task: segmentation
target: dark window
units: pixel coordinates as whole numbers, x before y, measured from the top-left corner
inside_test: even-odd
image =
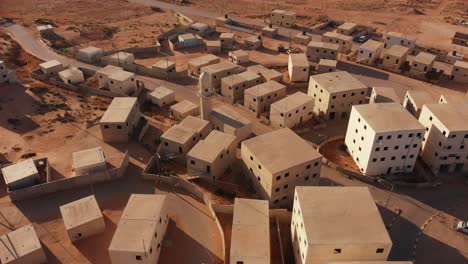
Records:
[[[341,254],[341,251],[343,251],[339,248],[335,248],[337,249],[334,249],[333,253],[336,254]]]
[[[136,260],[142,260],[142,257],[138,255],[136,256]]]
[[[384,249],[382,248],[377,248],[376,253],[383,253],[384,251]]]

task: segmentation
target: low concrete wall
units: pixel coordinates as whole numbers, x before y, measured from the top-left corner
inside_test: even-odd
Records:
[[[335,137],[331,137],[327,139],[318,145],[317,150],[319,152],[320,152],[320,148],[327,144],[328,143],[338,140],[342,139],[346,139],[345,138],[344,136],[333,136]]]

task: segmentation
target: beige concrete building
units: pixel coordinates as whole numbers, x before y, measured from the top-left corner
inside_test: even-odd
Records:
[[[170,61],[167,59],[164,59],[160,60],[151,66],[152,70],[161,76],[167,77],[174,76],[176,73],[176,66],[175,62]]]
[[[311,37],[303,32],[301,33],[300,33],[295,36],[294,35],[293,41],[294,43],[302,45],[307,46],[311,40]]]
[[[400,45],[408,48],[409,52],[412,53],[416,45],[416,38],[412,36],[396,32],[388,32],[385,37],[384,48],[388,49],[389,48],[390,48],[394,45]]]
[[[270,110],[270,105],[286,96],[286,86],[274,81],[269,81],[249,88],[244,91],[244,105],[248,110],[253,112],[258,118],[261,114]]]
[[[424,74],[432,70],[436,57],[437,56],[427,53],[423,52],[419,52],[417,56],[415,56],[410,64],[410,74],[414,76],[414,77],[419,76],[419,77],[424,76]]]
[[[245,51],[241,50],[238,50],[234,51],[230,51],[229,54],[229,61],[235,64],[244,64],[249,62],[249,53]]]
[[[206,40],[205,42],[207,50],[207,53],[216,54],[222,53],[221,52],[222,47],[221,45],[221,41],[219,40]]]
[[[252,36],[250,37],[245,39],[244,41],[244,45],[246,49],[253,50],[259,49],[259,48],[263,46],[261,36]]]
[[[208,54],[189,61],[188,63],[188,67],[189,75],[193,75],[197,76],[201,74],[201,68],[202,68],[209,65],[216,64],[220,62],[220,58],[214,55],[210,54]]]
[[[309,78],[309,66],[310,68],[309,62],[305,53],[299,53],[295,54],[289,54],[288,66],[288,70],[289,76],[291,82],[307,82]]]
[[[108,251],[110,258],[112,264],[120,264],[157,263],[162,249],[162,245],[169,220],[167,209],[166,195],[144,194],[132,194],[123,212],[109,247]]]
[[[277,128],[281,128],[285,127],[292,128],[305,122],[309,120],[313,117],[314,102],[314,98],[311,97],[301,92],[297,92],[271,104],[270,110],[270,123],[272,127]]]
[[[136,84],[135,74],[131,72],[123,71],[124,70],[120,71],[117,71],[113,73],[108,76],[109,82],[109,90],[114,93],[116,93],[122,95],[129,95],[135,90]]]
[[[30,224],[12,231],[0,237],[0,259],[1,263],[6,264],[21,264],[25,263],[32,264],[38,264],[47,263],[47,259],[45,253],[39,240],[33,225]]]
[[[148,99],[154,104],[160,107],[163,107],[175,102],[175,92],[172,90],[164,86],[159,86],[150,93],[148,95]]]
[[[468,102],[468,96],[464,96],[459,94],[444,94],[440,96],[439,101],[440,104],[467,104]]]
[[[244,96],[244,90],[259,84],[262,82],[262,77],[258,74],[249,70],[244,72],[237,74],[225,77],[221,81],[221,93],[229,102],[234,103],[243,100]]]
[[[119,52],[113,54],[105,57],[102,59],[108,64],[109,64],[117,66],[121,66],[133,64],[135,60],[134,56],[132,53],[119,51]]]
[[[291,27],[295,25],[296,17],[296,13],[291,11],[281,10],[276,9],[278,10],[273,10],[270,16],[270,24],[285,27]]]
[[[408,173],[412,172],[421,147],[424,128],[413,115],[407,111],[398,103],[378,103],[374,104],[359,105],[353,106],[348,124],[345,141],[348,151],[351,155],[362,173],[369,176],[374,176],[398,173]]]
[[[321,59],[318,64],[316,69],[318,73],[318,74],[331,72],[335,72],[336,70],[337,65],[337,61],[335,60]]]
[[[374,103],[390,103],[392,102],[401,103],[400,99],[393,88],[389,87],[373,87],[372,90],[369,103],[371,104]]]
[[[123,68],[112,65],[108,65],[101,69],[100,69],[96,72],[96,76],[98,80],[98,88],[102,89],[107,87],[108,88],[110,83],[109,76],[117,72],[123,71]]]
[[[452,104],[425,104],[422,108],[419,121],[426,129],[421,156],[424,161],[434,174],[459,173],[464,173],[468,172],[468,125],[466,121],[468,120],[468,104]]]
[[[188,153],[194,145],[196,145],[200,140],[205,138],[210,132],[212,127],[208,121],[200,119],[201,118],[191,116],[187,116],[181,123],[174,125],[167,130],[161,137],[161,151],[165,156],[174,155],[184,155]]]
[[[111,103],[101,119],[99,123],[104,142],[108,142],[123,143],[128,142],[129,138],[133,135],[133,131],[138,123],[140,116],[139,105],[136,97],[118,97],[113,99],[112,103]]]
[[[203,42],[203,38],[197,34],[189,33],[187,33],[179,35],[177,39],[179,43],[180,43],[186,48],[190,47],[194,47],[202,44]]]
[[[61,206],[60,205],[60,210],[64,223],[66,229],[71,242],[74,242],[105,232],[105,222],[101,211],[94,195],[92,195]]]
[[[40,182],[40,176],[36,166],[32,159],[25,159],[27,160],[20,161],[16,163],[2,168],[1,170],[5,183],[7,187],[8,191],[12,191],[32,186]]]
[[[356,31],[357,27],[357,24],[350,22],[345,22],[337,28],[336,32],[340,34],[347,35],[352,35],[353,32]]]
[[[291,206],[293,199],[295,186],[299,186],[318,185],[319,181],[322,155],[315,150],[312,146],[288,128],[283,128],[253,138],[242,142],[241,151],[241,157],[245,165],[246,172],[250,177],[257,194],[264,199],[269,200],[271,205],[278,206],[287,207]]]
[[[187,154],[187,167],[188,173],[194,176],[208,177],[214,181],[218,178],[223,176],[227,168],[231,166],[235,159],[237,146],[236,143],[236,137],[219,131],[213,130],[206,138],[199,141]]]
[[[281,82],[283,77],[281,73],[275,70],[266,68],[265,66],[259,64],[257,65],[249,66],[246,70],[254,72],[262,76],[262,79],[264,82],[271,81]]]
[[[77,68],[71,67],[71,68],[61,71],[58,74],[59,78],[65,83],[70,84],[78,84],[82,82],[84,82],[85,79],[82,71]]]
[[[310,61],[315,62],[319,62],[321,59],[336,60],[338,59],[339,47],[340,47],[338,44],[321,42],[317,41],[310,41],[307,47],[306,53],[309,60]]]
[[[210,114],[210,121],[214,129],[236,137],[235,141],[236,145],[240,142],[250,137],[252,133],[252,125],[251,121],[235,111],[226,105],[222,105],[215,108],[213,108]]]
[[[278,31],[278,29],[271,26],[266,26],[261,29],[261,32],[263,36],[267,36],[271,38],[273,38],[277,35]]]
[[[209,87],[208,88],[216,92],[220,92],[221,88],[221,79],[228,76],[242,72],[242,68],[235,64],[228,62],[220,62],[222,63],[212,64],[201,68],[201,72],[206,72],[208,77],[210,78],[210,82],[211,86]]]
[[[344,53],[350,53],[353,42],[353,38],[350,36],[345,35],[334,32],[326,32],[326,33],[322,35],[322,41],[326,43],[333,43],[339,45],[339,52]]]
[[[189,116],[196,116],[200,114],[199,107],[198,105],[188,100],[184,100],[180,102],[171,106],[170,108],[171,116],[176,120],[182,120]]]
[[[384,49],[384,44],[381,42],[370,39],[367,41],[358,48],[356,62],[368,65],[374,65]]]
[[[218,27],[224,27],[225,25],[230,23],[231,21],[228,17],[228,15],[224,15],[226,16],[217,17],[215,20],[215,25]]]
[[[437,98],[428,92],[425,91],[421,89],[416,90],[416,89],[412,90],[408,90],[405,95],[405,97],[403,103],[403,107],[406,109],[413,115],[418,119],[422,108],[424,104],[428,104],[437,103]]]
[[[340,262],[349,261],[386,261],[392,247],[392,242],[372,196],[367,187],[302,187],[296,187],[294,195],[294,202],[291,225],[292,240],[296,264],[321,264],[336,261]]]
[[[328,120],[332,120],[347,119],[353,105],[362,104],[366,103],[366,95],[368,88],[365,84],[362,83],[347,72],[343,71],[327,73],[310,76],[308,91],[308,95],[315,98],[314,114],[315,113]]]
[[[230,33],[226,32],[225,33],[221,33],[219,38],[221,42],[222,48],[225,49],[232,49],[235,43],[235,37],[234,33]]]
[[[93,148],[74,152],[73,151],[72,156],[73,163],[72,167],[76,175],[81,175],[83,174],[104,171],[107,169],[106,161],[102,147]]]
[[[65,66],[60,62],[56,60],[52,60],[39,64],[40,69],[44,75],[53,76],[59,75],[57,74],[65,69]]]
[[[457,82],[462,83],[468,83],[468,62],[462,61],[456,61],[453,66],[451,79]]]
[[[409,49],[406,47],[399,45],[392,45],[390,48],[384,51],[382,65],[384,69],[389,70],[398,71],[405,62],[406,62]]]
[[[210,29],[208,25],[204,23],[196,22],[192,24],[191,24],[188,29],[189,32],[203,36],[208,33]]]
[[[269,224],[270,220],[269,215],[269,205],[267,200],[260,200],[236,198],[234,202],[234,208],[230,248],[230,263],[237,264],[245,263],[266,264],[270,264],[270,228]]]
[[[100,61],[103,56],[103,49],[90,46],[79,50],[77,56],[78,60],[79,60],[90,63],[95,63]]]

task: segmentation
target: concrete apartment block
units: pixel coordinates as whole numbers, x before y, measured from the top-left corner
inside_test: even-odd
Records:
[[[468,104],[452,104],[425,104],[422,109],[421,113],[419,117],[419,121],[426,129],[421,156],[424,161],[434,174],[459,173],[464,173],[468,172],[468,125],[466,121],[468,120]]]
[[[261,33],[263,36],[267,36],[271,38],[273,38],[277,35],[278,31],[278,29],[271,26],[266,26],[261,29]]]
[[[2,168],[1,170],[4,178],[5,183],[9,191],[12,191],[32,186],[36,184],[40,181],[40,176],[38,171],[32,159],[27,159],[16,163]]]
[[[244,40],[244,45],[246,49],[253,50],[260,49],[258,48],[262,47],[262,41],[260,36],[252,36]]]
[[[224,173],[229,166],[231,166],[235,159],[237,145],[236,144],[236,137],[219,131],[214,130],[204,139],[199,141],[187,154],[187,169],[190,175],[204,177],[208,177],[214,181],[218,178],[224,175]]]
[[[164,86],[159,86],[150,93],[148,94],[148,98],[151,102],[159,107],[163,107],[175,102],[175,92],[172,90]]]
[[[332,72],[336,72],[337,62],[336,60],[320,59],[316,69],[318,73],[318,74]]]
[[[296,54],[289,54],[288,65],[288,69],[289,77],[291,82],[307,82],[309,78],[309,66],[310,68],[309,62],[305,53],[300,53]]]
[[[438,102],[441,104],[449,104],[447,103],[454,104],[467,104],[468,102],[468,96],[461,96],[458,94],[445,94],[441,95]]]
[[[270,123],[272,127],[277,128],[282,128],[286,127],[291,128],[295,127],[309,120],[313,117],[314,102],[314,98],[311,97],[301,92],[297,92],[271,104],[270,110]]]
[[[260,200],[236,198],[234,202],[233,224],[232,225],[230,256],[230,263],[236,264],[240,263],[270,264],[270,228],[269,224],[270,220],[269,215],[269,205],[267,200]]]
[[[236,137],[235,141],[237,146],[240,142],[250,137],[252,133],[252,124],[250,120],[241,115],[237,112],[231,108],[225,105],[222,105],[215,108],[213,108],[210,114],[210,121],[214,129]]]
[[[145,194],[132,194],[124,210],[113,237],[108,250],[112,264],[122,264],[157,263],[162,249],[162,245],[169,221],[167,203],[165,195]]]
[[[388,49],[384,51],[382,65],[384,69],[389,70],[398,71],[400,68],[406,61],[409,49],[406,47],[399,45],[393,45]]]
[[[464,83],[468,83],[468,63],[464,61],[456,61],[452,69],[452,74],[451,79],[455,81],[455,82]]]
[[[129,95],[135,90],[136,84],[135,74],[131,72],[123,71],[124,70],[120,71],[117,71],[113,73],[108,76],[109,82],[109,90],[114,93],[116,93],[122,95]]]
[[[311,40],[311,37],[303,33],[300,33],[295,36],[294,35],[293,41],[294,43],[306,46]]]
[[[151,66],[151,69],[162,76],[169,77],[176,74],[176,66],[175,62],[171,61],[170,61],[167,59],[164,59],[160,60]]]
[[[61,206],[60,205],[60,210],[64,223],[66,229],[71,242],[74,242],[105,232],[105,222],[101,211],[94,195],[92,195]]]
[[[384,49],[384,44],[381,42],[370,39],[367,41],[358,48],[356,62],[369,65],[374,65],[376,61],[380,56],[380,55]]]
[[[306,53],[309,60],[310,61],[315,62],[319,62],[321,59],[336,60],[338,59],[339,47],[340,47],[338,44],[321,42],[317,41],[310,41],[308,45],[307,46]]]
[[[205,42],[207,51],[208,52],[206,53],[217,54],[221,53],[222,46],[221,45],[221,41],[219,40],[215,40],[211,41],[207,40]]]
[[[100,61],[103,56],[103,49],[90,46],[79,50],[77,56],[78,60],[80,60],[89,63],[95,63]]]
[[[356,30],[357,26],[357,24],[350,22],[345,22],[337,28],[336,32],[340,34],[347,35],[352,35],[352,33]]]
[[[225,77],[221,80],[221,93],[229,102],[234,103],[243,100],[244,96],[244,90],[259,84],[262,82],[262,77],[258,74],[254,72],[247,70],[247,71],[237,74]]]
[[[334,32],[326,32],[326,33],[322,35],[322,41],[326,43],[333,43],[339,45],[339,52],[344,53],[350,53],[353,42],[353,38],[350,36],[345,35]]]
[[[65,69],[65,66],[60,62],[56,60],[51,60],[40,64],[39,65],[39,66],[41,70],[44,75],[53,76],[59,75],[57,74]]]
[[[336,261],[340,262],[351,261],[386,261],[392,247],[392,243],[373,198],[367,187],[315,187],[298,186],[295,191],[291,225],[292,240],[296,264],[318,264]]]
[[[220,58],[214,55],[210,54],[209,54],[190,60],[188,63],[188,67],[189,75],[193,75],[197,76],[201,74],[201,68],[202,68],[209,65],[218,63],[220,62]]]
[[[104,114],[99,123],[104,142],[110,142],[123,143],[128,142],[129,138],[131,137],[140,117],[138,102],[136,97],[118,97],[113,99],[113,100]]]
[[[313,147],[288,128],[283,128],[246,140],[241,143],[241,157],[245,165],[246,174],[250,176],[251,180],[256,191],[263,199],[269,200],[272,206],[290,207],[293,200],[294,187],[299,186],[318,185],[319,181],[322,155],[316,151]]]
[[[348,124],[345,141],[348,151],[363,174],[370,176],[386,175],[396,173],[409,173],[413,171],[422,143],[422,139],[424,132],[424,128],[418,121],[418,120],[407,111],[398,103],[378,103],[353,106]]]
[[[308,90],[308,95],[315,97],[315,104],[314,113],[328,120],[332,120],[347,119],[353,105],[362,104],[366,103],[366,95],[368,87],[355,78],[350,73],[343,71],[338,72],[326,73],[311,76],[310,78]]]
[[[412,36],[396,32],[388,32],[385,37],[384,46],[386,49],[390,48],[394,45],[400,45],[408,48],[410,53],[413,51],[416,45],[416,38]]]
[[[249,62],[249,53],[245,51],[241,50],[238,50],[234,51],[230,51],[229,54],[229,61],[235,64],[244,64]]]
[[[437,98],[435,97],[431,94],[430,93],[420,89],[418,90],[408,90],[405,95],[405,97],[403,103],[403,107],[406,109],[413,115],[418,119],[422,108],[424,104],[428,104],[437,103]]]
[[[246,70],[254,72],[258,74],[263,77],[262,78],[263,82],[272,81],[281,82],[283,77],[281,73],[275,70],[266,68],[265,66],[258,64],[260,65],[256,65],[250,66]]]
[[[424,76],[424,74],[432,70],[434,62],[435,62],[436,56],[428,53],[423,52],[419,52],[417,56],[416,55],[410,64],[410,73],[414,76],[420,76],[418,77]]]
[[[96,75],[98,79],[98,88],[102,88],[109,87],[110,79],[109,81],[109,76],[114,73],[119,72],[124,70],[120,67],[119,67],[112,65],[108,65],[103,68],[98,70],[96,74]]]
[[[221,42],[221,45],[223,49],[232,49],[234,45],[235,41],[235,36],[233,33],[229,33],[225,32],[227,33],[221,33],[219,38]]]
[[[244,105],[248,110],[253,112],[258,118],[261,114],[270,110],[270,105],[286,96],[286,86],[283,85],[275,81],[269,81],[249,88],[244,91]]]
[[[273,10],[270,16],[270,24],[275,25],[283,27],[291,27],[295,25],[296,15],[296,13],[291,11],[282,10],[276,9],[278,10]]]
[[[396,93],[394,89],[390,87],[373,87],[372,90],[369,103],[371,104],[374,103],[390,103],[392,102],[401,103],[401,101],[399,97]]]
[[[221,79],[228,76],[242,72],[242,68],[235,64],[228,62],[220,62],[222,63],[212,64],[201,68],[201,72],[206,72],[208,77],[210,78],[210,87],[207,88],[211,89],[216,92],[220,91],[221,85]]]
[[[33,225],[30,224],[10,232],[0,237],[0,259],[1,263],[8,264],[26,263],[31,264],[38,264],[47,263],[47,259],[44,251],[39,240]]]
[[[196,116],[200,114],[199,106],[198,105],[187,100],[184,100],[180,102],[171,106],[170,108],[171,116],[176,120],[182,120],[187,117],[191,115]]]
[[[94,172],[103,171],[107,169],[106,161],[102,147],[93,148],[79,151],[72,153],[73,164],[72,167],[76,175],[80,175]]]

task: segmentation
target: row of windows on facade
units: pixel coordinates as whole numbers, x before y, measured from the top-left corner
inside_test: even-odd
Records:
[[[295,114],[299,113],[299,110],[301,109],[296,109],[295,113],[297,113]],[[304,106],[303,105],[302,110],[306,110],[306,106]],[[280,113],[280,116],[283,117],[284,115],[284,113]],[[292,114],[290,112],[288,116],[291,117]],[[309,112],[309,115],[313,114],[311,113],[313,112]]]
[[[143,260],[142,257],[143,256],[137,255],[136,256],[136,260]],[[168,220],[168,215],[166,214],[165,220],[165,224],[167,224]],[[159,250],[161,246],[161,245],[159,242],[157,246],[157,251],[159,251]],[[151,255],[153,253],[153,249],[151,246],[149,251]],[[162,222],[162,218],[160,216],[159,220],[159,224],[163,223]],[[157,232],[155,232],[154,237],[156,240],[157,236]]]
[[[438,159],[441,160],[448,160],[448,157],[455,157],[456,160],[458,160],[462,157],[461,156],[452,154],[448,156],[442,156]],[[438,152],[436,152],[434,153],[435,157],[438,157]],[[466,156],[467,161],[468,160],[468,156]]]
[[[344,45],[348,42],[343,41],[342,44]],[[335,40],[336,43],[339,44],[339,40]],[[330,42],[333,42],[333,39],[330,39]]]
[[[334,95],[333,94],[332,99],[336,99],[337,97],[338,96]],[[355,96],[355,92],[353,92],[352,91],[351,96]],[[346,94],[342,94],[342,97],[345,98],[347,94],[345,93]],[[362,91],[360,93],[361,95],[365,95],[363,94],[366,92]],[[318,85],[316,83],[315,88],[318,89]],[[320,93],[323,93],[323,89],[320,89]]]
[[[109,129],[110,127],[110,125],[104,125],[104,129]],[[122,125],[117,125],[116,128],[118,129],[122,129]],[[127,121],[126,126],[128,126],[128,122]]]
[[[310,169],[312,166],[313,165],[310,164],[306,165],[306,169]],[[286,172],[284,175],[285,179],[286,178],[289,176],[289,172]],[[316,162],[313,164],[315,168],[317,166],[319,165],[319,162]],[[281,179],[281,175],[277,176],[276,175],[276,180],[280,180]],[[262,170],[262,167],[259,163],[258,165],[258,169]],[[253,156],[250,156],[250,160],[253,161],[254,161],[254,160]]]
[[[404,44],[404,40],[400,40],[400,43],[403,44]],[[412,42],[411,41],[407,41],[408,43],[406,44],[410,45]],[[387,40],[390,40],[390,37],[387,37]],[[386,44],[385,43],[385,45],[386,45]]]
[[[330,54],[334,55],[336,53],[334,51],[330,51]],[[323,52],[325,55],[327,52],[327,50],[324,49]],[[321,51],[318,49],[316,49],[316,52],[318,53]],[[311,57],[309,56],[308,56],[309,58]]]
[[[228,70],[227,75],[230,75],[232,73],[229,71]],[[215,75],[212,76],[214,77],[212,78],[217,79],[217,76]]]
[[[444,149],[451,150],[452,148],[452,146],[450,145],[448,145],[443,148]],[[440,140],[438,143],[438,146],[442,147],[442,143]],[[465,148],[464,145],[460,145],[459,148],[459,149],[463,149]]]
[[[246,88],[244,87],[246,87],[246,83],[244,82],[242,85],[242,87]],[[238,90],[239,86],[237,86],[236,85],[235,90]],[[260,80],[256,80],[256,83],[260,83]],[[229,86],[229,90],[232,90],[232,86]]]
[[[450,138],[456,138],[456,136],[457,135],[454,134],[450,135]],[[444,129],[442,133],[444,136],[447,135],[447,133]],[[433,119],[433,117],[431,116],[428,117],[429,121],[432,121]],[[465,134],[464,137],[466,139],[468,138],[468,134]],[[426,127],[426,131],[430,130],[428,129],[430,128]]]
[[[191,164],[194,165],[197,163],[193,160],[191,160]],[[225,154],[221,154],[220,157],[220,159],[223,159],[224,155]],[[226,155],[228,155],[230,151],[228,149],[226,152]]]
[[[261,101],[262,103],[264,98],[263,97],[257,97],[260,99],[260,103]],[[268,94],[267,99],[271,99],[271,95],[269,95]],[[277,93],[274,93],[273,97],[277,97]],[[253,98],[253,102],[255,102],[258,100],[255,98]]]
[[[312,176],[305,176],[304,180],[306,181],[312,178],[316,178],[318,177],[318,173],[313,173]],[[289,184],[285,184],[284,186],[283,184],[283,189],[285,190],[289,188]],[[277,187],[276,189],[275,187],[275,192],[279,192],[281,191],[281,187]],[[299,174],[296,174],[296,177],[299,177]],[[259,182],[260,181],[260,177],[258,177]]]
[[[164,144],[164,146],[168,146],[169,144],[169,143],[165,141]],[[196,137],[194,137],[193,136],[192,141],[195,141],[196,139]],[[202,134],[200,134],[199,136],[200,140],[202,138]]]

